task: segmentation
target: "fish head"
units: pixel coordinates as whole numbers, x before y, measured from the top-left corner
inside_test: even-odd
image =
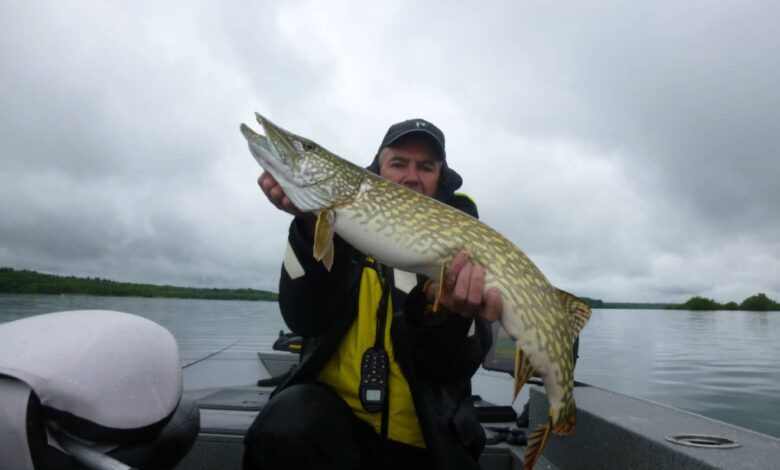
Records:
[[[332,207],[353,197],[358,191],[360,183],[355,171],[357,167],[342,159],[311,140],[292,133],[276,125],[260,114],[256,114],[257,120],[263,128],[265,135],[261,135],[244,124],[241,125],[241,131],[248,142],[250,151],[258,163],[274,177],[294,205],[300,210],[306,212],[315,212]]]

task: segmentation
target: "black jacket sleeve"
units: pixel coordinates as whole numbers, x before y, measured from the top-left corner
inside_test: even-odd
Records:
[[[323,264],[313,258],[313,241],[305,229],[304,222],[297,218],[290,225],[288,241],[293,254],[303,269],[303,274],[293,279],[286,265],[288,261],[282,266],[279,289],[279,304],[282,315],[287,325],[294,334],[306,337],[319,336],[323,334],[334,318],[341,297],[347,288],[347,274],[350,262],[350,247],[338,236],[334,237],[334,246],[335,250],[334,263],[330,271],[326,270]]]

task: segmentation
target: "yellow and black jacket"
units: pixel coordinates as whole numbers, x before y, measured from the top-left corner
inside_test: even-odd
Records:
[[[277,390],[299,383],[318,381],[331,387],[348,403],[358,417],[372,425],[377,432],[392,440],[428,449],[439,469],[476,469],[485,438],[470,400],[470,381],[492,344],[490,326],[482,319],[470,320],[457,315],[441,314],[434,320],[425,314],[426,301],[421,288],[426,278],[382,268],[383,279],[392,285],[387,314],[387,327],[384,333],[384,345],[390,356],[389,412],[383,416],[363,411],[356,397],[361,356],[366,348],[374,344],[377,309],[382,287],[374,262],[337,236],[335,242],[336,255],[330,272],[312,258],[312,241],[295,219],[290,227],[288,248],[280,280],[279,301],[283,318],[292,332],[304,338],[299,367]],[[476,207],[470,199],[450,192],[436,196],[442,201],[477,217]],[[473,334],[468,334],[473,322]]]

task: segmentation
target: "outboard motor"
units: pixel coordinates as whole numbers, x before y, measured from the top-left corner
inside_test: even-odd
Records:
[[[0,325],[0,467],[23,470],[136,468],[145,469],[171,469],[184,457],[194,443],[199,430],[199,413],[194,401],[182,399],[182,374],[176,341],[166,329],[151,321],[134,315],[111,311],[92,310],[63,312],[35,316]]]

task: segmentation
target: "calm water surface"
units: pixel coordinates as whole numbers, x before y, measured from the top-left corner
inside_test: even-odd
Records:
[[[580,357],[575,375],[578,380],[669,405],[775,436],[780,438],[780,312],[703,312],[663,310],[603,310],[594,311],[581,336]]]
[[[780,312],[705,312],[642,310],[595,310],[581,337],[580,356],[575,375],[578,380],[631,395],[649,399],[775,436],[780,436]],[[124,298],[76,296],[16,295],[0,294],[0,323],[36,314],[75,309],[106,309],[138,314],[157,322],[170,330],[178,340],[183,362],[193,361],[227,346],[234,350],[258,351],[269,350],[280,329],[285,329],[276,303],[267,302]]]

